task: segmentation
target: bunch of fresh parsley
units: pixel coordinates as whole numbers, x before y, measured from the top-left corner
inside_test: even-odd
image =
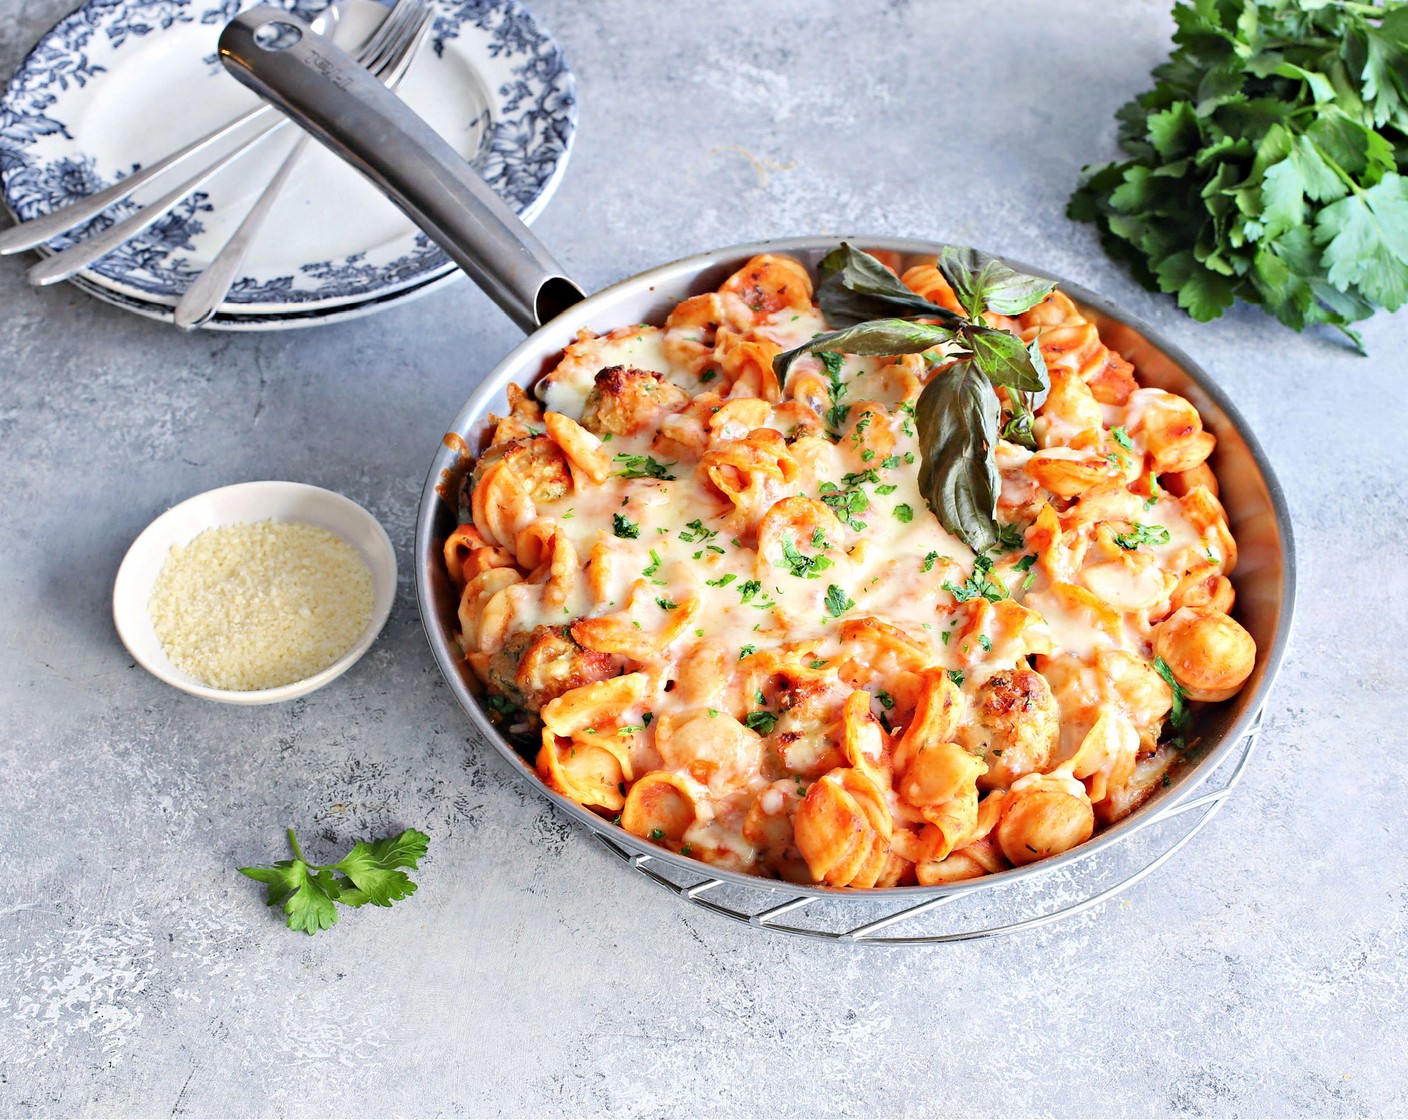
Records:
[[[1339,0],[1195,0],[1174,6],[1176,50],[1153,73],[1156,86],[1119,110],[1119,144],[1131,159],[1088,169],[1068,208],[1071,217],[1097,224],[1107,252],[1124,261],[1147,287],[1177,294],[1179,304],[1200,322],[1216,318],[1238,298],[1260,305],[1291,328],[1322,322],[1341,329],[1363,353],[1362,340],[1349,324],[1408,302],[1408,182],[1398,172],[1408,159],[1408,3],[1391,0],[1380,5]]]

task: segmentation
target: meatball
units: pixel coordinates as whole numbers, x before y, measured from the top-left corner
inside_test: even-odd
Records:
[[[618,366],[605,367],[596,375],[595,386],[586,399],[581,420],[581,425],[599,436],[607,434],[626,436],[658,427],[663,417],[684,407],[690,400],[689,394],[656,372]]]
[[[548,502],[557,500],[567,495],[572,488],[572,479],[566,460],[557,444],[547,436],[527,436],[491,446],[480,460],[476,470],[476,481],[486,468],[496,462],[503,461],[516,477],[530,492],[535,502]]]
[[[1020,776],[1047,769],[1059,737],[1059,707],[1045,678],[1030,668],[996,672],[980,687],[970,706],[968,717],[958,730],[956,738],[961,745],[981,755],[987,763],[989,771],[979,779],[979,787],[986,789],[1006,788]]]
[[[541,626],[514,634],[490,661],[488,673],[492,690],[537,714],[546,703],[577,687],[616,676],[620,668],[612,655],[585,649],[576,643],[567,627]]]

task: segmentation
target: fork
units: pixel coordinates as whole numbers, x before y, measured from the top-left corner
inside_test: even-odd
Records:
[[[33,286],[47,286],[67,279],[151,226],[210,178],[267,138],[291,123],[287,118],[252,137],[151,204],[99,233],[42,260],[28,270],[27,279]],[[420,30],[418,15],[423,5],[421,0],[399,0],[366,46],[358,61],[379,78],[395,69],[414,42]]]
[[[211,319],[225,299],[238,276],[241,268],[269,213],[312,138],[306,132],[297,142],[237,229],[212,261],[183,294],[174,311],[174,324],[184,332],[196,329]],[[403,5],[419,8],[419,20],[402,57],[382,79],[388,88],[395,89],[409,70],[430,28],[433,14],[422,0],[398,0],[398,8]]]
[[[165,157],[138,170],[102,190],[46,214],[35,217],[0,232],[0,257],[34,248],[66,231],[93,219],[114,204],[124,201],[148,183],[175,167],[257,121],[269,121],[260,129],[259,136],[268,135],[280,115],[272,105],[263,104]],[[359,61],[368,56],[374,44],[375,33],[352,54]],[[327,13],[313,22],[316,31],[323,22]],[[328,12],[335,12],[335,5],[330,4]]]

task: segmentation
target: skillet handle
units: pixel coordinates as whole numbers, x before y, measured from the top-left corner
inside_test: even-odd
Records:
[[[373,182],[428,235],[521,327],[529,333],[585,296],[543,244],[451,146],[368,71],[340,49],[280,8],[262,5],[239,15],[224,30],[219,41],[220,60],[234,77],[280,109]]]

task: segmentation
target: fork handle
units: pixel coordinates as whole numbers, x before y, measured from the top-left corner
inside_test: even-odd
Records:
[[[220,35],[219,52],[227,71],[285,112],[374,183],[446,252],[519,326],[530,332],[584,297],[543,244],[454,149],[385,86],[324,37],[316,35],[276,8],[264,5],[237,16]],[[292,24],[302,35],[288,46],[287,37],[265,36],[271,47],[261,46],[256,36],[261,27]]]
[[[183,294],[174,311],[174,324],[182,330],[193,330],[212,318],[228,294],[255,240],[295,166],[306,149],[310,137],[304,134],[299,139],[229,241],[222,247],[216,257]]]
[[[241,145],[180,184],[159,199],[93,237],[87,238],[40,261],[28,270],[27,279],[31,285],[43,287],[68,279],[88,265],[111,252],[155,223],[214,175],[287,125],[288,120],[282,120],[244,141]]]
[[[254,121],[272,118],[276,112],[268,105],[260,105],[236,119],[189,144],[185,147],[141,169],[100,191],[41,216],[23,222],[0,233],[0,255],[8,255],[36,247],[66,231],[92,219],[114,204],[125,200],[143,186],[167,170],[204,151]]]

